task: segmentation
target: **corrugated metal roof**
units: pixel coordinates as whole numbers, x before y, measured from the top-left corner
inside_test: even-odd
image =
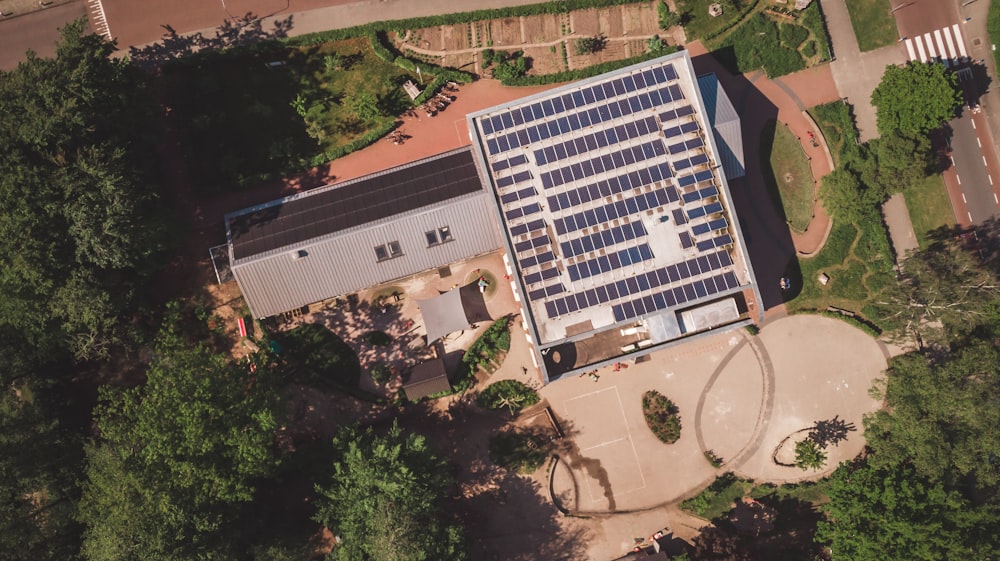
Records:
[[[698,86],[704,102],[708,120],[712,128],[719,151],[718,157],[728,178],[733,179],[745,176],[745,164],[740,119],[731,101],[714,73],[710,73],[697,78]]]
[[[414,366],[410,373],[404,378],[403,385],[407,398],[411,401],[416,401],[432,395],[450,391],[452,389],[448,380],[443,360],[435,359]]]
[[[346,182],[312,190],[302,194],[227,215],[227,229],[235,261],[256,256],[269,251],[299,244],[316,238],[405,213],[479,191],[483,188],[469,149],[465,148]]]

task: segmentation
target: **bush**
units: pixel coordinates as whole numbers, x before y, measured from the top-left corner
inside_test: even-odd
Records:
[[[660,0],[657,5],[659,24],[660,29],[666,30],[674,26],[681,25],[681,17],[679,13],[671,10],[664,0]]]
[[[378,361],[369,368],[369,374],[372,380],[378,385],[382,385],[389,381],[392,376],[392,371],[389,366]]]
[[[392,337],[384,332],[376,330],[365,333],[364,338],[365,342],[373,346],[386,346],[392,342]]]
[[[795,449],[796,460],[794,464],[802,470],[815,469],[819,469],[825,464],[827,457],[826,453],[822,450],[818,444],[811,439],[807,438],[797,443]]]
[[[735,60],[727,61],[741,74],[763,67],[769,76],[773,78],[803,69],[805,64],[800,54],[794,50],[782,45],[778,35],[778,26],[762,13],[758,12],[726,38],[722,45],[732,48]]]
[[[509,470],[527,474],[538,470],[544,463],[548,455],[548,448],[542,438],[532,433],[513,430],[499,433],[491,438],[489,446],[489,454],[491,461],[497,465]]]
[[[708,520],[712,520],[730,511],[734,502],[747,493],[753,486],[751,482],[740,479],[730,472],[718,477],[710,486],[694,497],[681,503],[682,508]]]
[[[814,57],[817,53],[816,40],[809,40],[804,44],[800,50],[801,54],[806,57],[810,58]]]
[[[575,42],[575,49],[577,54],[589,54],[599,52],[605,48],[608,39],[602,35],[595,36],[578,38]]]
[[[787,23],[780,24],[780,35],[781,43],[792,49],[796,49],[809,37],[809,31],[805,28],[795,24]]]
[[[707,461],[715,468],[720,468],[724,460],[719,456],[712,450],[706,450],[703,454]]]
[[[830,39],[826,27],[826,23],[821,10],[820,2],[814,0],[803,12],[801,24],[812,32],[818,45],[822,60],[831,60],[831,55]]]
[[[649,38],[646,43],[646,49],[648,53],[669,54],[670,50],[670,46],[662,39],[657,35]]]
[[[642,404],[644,416],[650,429],[662,442],[670,444],[675,442],[680,438],[681,428],[681,422],[677,407],[666,397],[655,391],[648,391],[643,395]]]
[[[538,403],[540,398],[534,390],[521,382],[516,380],[502,380],[489,386],[479,393],[476,403],[485,408],[495,410],[506,408],[513,414],[524,408]]]
[[[457,393],[471,387],[473,374],[482,366],[487,366],[500,350],[506,352],[510,346],[509,324],[510,318],[506,316],[496,321],[471,345],[462,358],[452,386]]]

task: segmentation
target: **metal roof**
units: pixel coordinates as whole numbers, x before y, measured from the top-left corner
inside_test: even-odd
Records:
[[[740,118],[727,94],[714,73],[709,73],[698,78],[698,84],[704,103],[708,121],[713,131],[719,153],[718,156],[728,179],[736,179],[745,175],[745,163]]]
[[[304,193],[227,215],[227,227],[235,261],[248,258],[388,218],[482,190],[482,184],[469,149],[465,148],[439,155],[361,178],[308,191]]]

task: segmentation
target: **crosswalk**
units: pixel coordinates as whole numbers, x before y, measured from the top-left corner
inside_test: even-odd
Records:
[[[88,0],[88,7],[91,13],[91,19],[94,30],[99,34],[103,35],[109,40],[113,39],[110,29],[103,7],[101,0]]]
[[[968,56],[959,23],[948,27],[941,28],[916,37],[905,39],[904,44],[907,51],[908,60],[922,62],[942,62],[948,66],[968,61]]]

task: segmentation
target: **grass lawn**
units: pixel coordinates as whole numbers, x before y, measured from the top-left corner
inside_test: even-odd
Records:
[[[819,127],[829,147],[836,166],[840,166],[845,158],[857,152],[856,131],[850,105],[839,101],[829,103],[812,107],[807,110]]]
[[[906,203],[920,248],[924,250],[929,244],[929,233],[940,227],[950,227],[955,225],[954,213],[941,175],[933,175],[906,189],[904,193]]]
[[[733,3],[738,4],[738,9],[726,11],[719,17],[713,17],[709,15],[708,10],[709,3],[702,0],[678,0],[678,9],[682,16],[685,31],[688,41],[699,39],[718,33],[736,21],[742,10],[751,4],[757,4],[759,0],[737,0]]]
[[[814,201],[814,182],[809,163],[796,137],[783,123],[775,126],[769,159],[771,174],[770,180],[777,186],[785,216],[793,230],[801,232],[806,230],[812,218]],[[764,137],[768,136],[766,131]]]
[[[164,78],[170,101],[177,111],[191,177],[201,192],[219,191],[248,185],[270,178],[299,171],[328,160],[324,155],[343,147],[379,128],[410,105],[399,84],[415,76],[375,56],[366,37],[292,49],[279,44],[263,44],[253,52],[230,56],[201,59],[198,63],[167,68]],[[368,96],[385,117],[357,115],[359,96]]]
[[[894,18],[890,13],[891,5],[887,0],[846,0],[853,28],[861,51],[869,51],[895,43],[899,37]]]

